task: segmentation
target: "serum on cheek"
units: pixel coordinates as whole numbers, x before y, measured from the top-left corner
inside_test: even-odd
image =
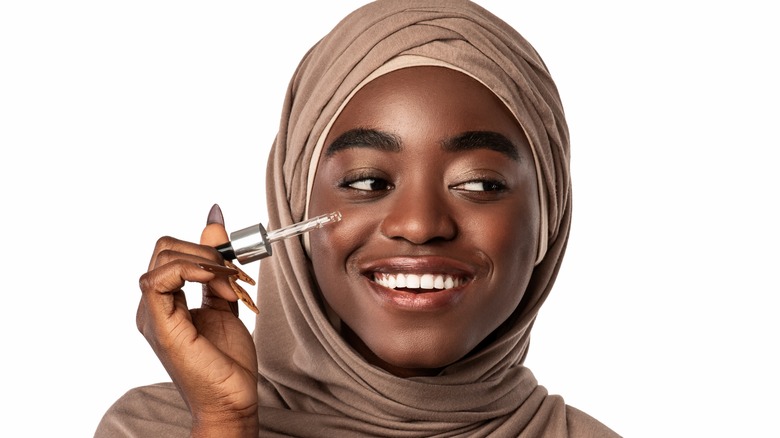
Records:
[[[230,241],[215,247],[226,260],[236,260],[243,265],[272,255],[272,243],[303,234],[341,220],[343,215],[337,211],[322,215],[275,230],[267,232],[261,223],[230,233]]]

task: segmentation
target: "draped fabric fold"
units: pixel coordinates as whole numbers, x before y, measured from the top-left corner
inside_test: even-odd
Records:
[[[527,41],[508,25],[473,2],[445,0],[381,0],[365,6],[348,16],[306,54],[289,86],[279,131],[268,164],[266,181],[270,229],[300,221],[306,216],[307,188],[319,151],[317,145],[341,106],[367,78],[400,57],[427,60],[432,65],[446,65],[469,74],[491,89],[512,111],[527,134],[536,158],[544,225],[543,248],[530,285],[514,315],[499,329],[494,340],[478,351],[452,365],[436,377],[399,378],[369,365],[345,343],[323,309],[301,240],[287,240],[274,250],[274,256],[261,262],[258,319],[254,330],[260,369],[261,424],[270,430],[304,436],[337,436],[346,429],[376,436],[484,436],[499,430],[511,437],[540,428],[566,432],[566,407],[561,398],[549,396],[522,363],[528,347],[530,328],[554,281],[565,249],[571,212],[568,132],[558,92],[543,62]],[[300,420],[300,411],[306,411],[306,419]]]
[[[297,222],[306,216],[308,189],[324,134],[350,95],[371,77],[403,59],[415,64],[443,65],[468,74],[493,91],[517,118],[531,145],[537,172],[541,216],[540,252],[530,282],[516,311],[478,349],[431,377],[399,378],[367,363],[343,339],[320,299],[303,239],[289,239],[275,244],[273,256],[261,262],[257,302],[260,310],[253,334],[258,351],[261,436],[517,437],[618,436],[601,423],[564,403],[562,397],[549,395],[523,363],[527,352],[531,327],[556,278],[567,243],[571,217],[568,131],[558,91],[545,65],[533,47],[515,29],[476,4],[465,0],[378,0],[351,13],[305,55],[292,78],[285,99],[280,126],[269,157],[266,176],[269,230]],[[103,436],[112,436],[108,430],[126,430],[118,415],[143,402],[144,391],[135,390],[120,400],[104,418]],[[155,388],[155,394],[169,395],[154,411],[170,413],[169,422],[187,422],[186,408],[172,385]],[[141,433],[152,437],[152,427]]]

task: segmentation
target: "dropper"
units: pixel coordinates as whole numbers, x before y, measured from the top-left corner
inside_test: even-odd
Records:
[[[272,255],[272,243],[296,236],[324,226],[328,224],[340,221],[342,217],[340,212],[336,211],[331,213],[322,215],[268,232],[261,223],[230,233],[230,241],[215,247],[226,260],[236,260],[243,265]]]

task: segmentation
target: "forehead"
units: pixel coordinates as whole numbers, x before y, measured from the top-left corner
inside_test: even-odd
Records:
[[[402,140],[409,135],[427,137],[431,140],[440,141],[472,131],[486,131],[500,133],[519,146],[528,143],[523,130],[509,109],[495,94],[480,82],[464,73],[449,68],[434,66],[416,66],[389,72],[364,85],[347,103],[332,126],[325,141],[326,148],[337,138],[346,132],[357,128],[374,129],[395,135]]]

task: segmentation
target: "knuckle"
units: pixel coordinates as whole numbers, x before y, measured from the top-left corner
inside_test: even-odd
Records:
[[[152,283],[151,276],[149,272],[148,272],[141,275],[138,280],[139,286],[142,292],[146,292],[152,288]]]
[[[157,256],[158,264],[165,264],[175,259],[175,251],[171,249],[162,249],[158,252]]]
[[[178,240],[170,236],[161,236],[157,241],[155,245],[155,251],[160,252],[163,250],[169,249],[173,247]]]

